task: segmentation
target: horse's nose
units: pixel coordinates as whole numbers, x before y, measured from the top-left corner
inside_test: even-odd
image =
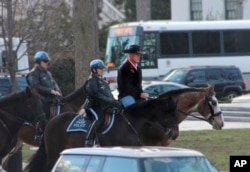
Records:
[[[176,140],[177,139],[179,135],[177,134],[172,136],[172,140]]]

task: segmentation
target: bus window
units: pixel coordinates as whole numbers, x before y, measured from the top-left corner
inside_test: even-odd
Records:
[[[142,55],[141,60],[141,66],[145,68],[150,67],[156,67],[157,65],[156,46],[156,33],[145,32],[144,34],[143,43],[142,51],[146,53],[145,55]]]
[[[194,56],[196,54],[218,54],[216,55],[220,54],[220,36],[219,32],[203,31],[196,31],[192,33],[192,42],[193,52]]]
[[[250,51],[249,43],[250,41],[250,31],[248,30],[238,30],[234,31],[224,31],[224,52],[227,53],[249,53]]]
[[[160,42],[161,54],[164,55],[189,55],[188,37],[188,32],[164,32],[160,34]]]

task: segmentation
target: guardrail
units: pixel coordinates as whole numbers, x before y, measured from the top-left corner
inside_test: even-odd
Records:
[[[238,103],[232,104],[228,103],[230,104],[220,104],[220,108],[221,107],[223,112],[224,118],[225,121],[238,122],[250,122],[250,103]],[[191,117],[186,118],[189,120],[196,120],[198,119]],[[197,113],[193,113],[193,115],[198,115]]]

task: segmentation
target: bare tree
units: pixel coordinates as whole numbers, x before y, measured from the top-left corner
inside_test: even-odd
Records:
[[[146,21],[151,19],[151,0],[136,0],[136,15],[137,21],[143,20]]]
[[[74,0],[73,3],[73,17],[74,25],[75,47],[75,86],[76,88],[81,86],[86,79],[88,78],[90,70],[89,69],[89,63],[92,59],[97,58],[98,58],[99,53],[98,36],[98,20],[97,1],[95,0],[94,1],[90,0]]]
[[[56,0],[0,0],[1,15],[0,16],[0,33],[3,38],[4,42],[4,48],[6,51],[6,67],[3,68],[10,74],[12,83],[12,91],[16,91],[16,84],[15,73],[17,72],[16,67],[17,61],[23,57],[21,55],[17,60],[15,52],[19,52],[18,51],[20,47],[23,42],[28,42],[29,48],[28,54],[25,50],[25,53],[33,57],[34,53],[39,50],[44,50],[48,52],[52,58],[52,62],[50,66],[54,66],[53,65],[56,59],[61,57],[65,54],[72,57],[74,51],[73,40],[72,23],[72,19],[70,15],[70,7],[64,0],[60,1]],[[13,37],[18,37],[20,41],[16,47],[14,50],[12,40]]]
[[[14,18],[15,12],[15,8],[12,7],[13,1],[12,3],[12,0],[3,1],[5,0],[1,1],[1,17],[0,21],[2,34],[6,55],[7,64],[8,64],[6,68],[8,71],[11,77],[12,85],[12,90],[16,91],[17,90],[17,86],[15,76],[16,59],[14,54],[13,51],[13,47],[12,40],[14,33],[14,32],[13,28],[15,27]],[[4,20],[4,15],[6,16],[7,20]]]

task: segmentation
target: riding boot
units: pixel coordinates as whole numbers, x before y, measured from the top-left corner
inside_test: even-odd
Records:
[[[91,125],[91,127],[90,127],[85,139],[85,147],[93,147],[94,143],[94,139],[96,134],[97,121],[94,121]]]

